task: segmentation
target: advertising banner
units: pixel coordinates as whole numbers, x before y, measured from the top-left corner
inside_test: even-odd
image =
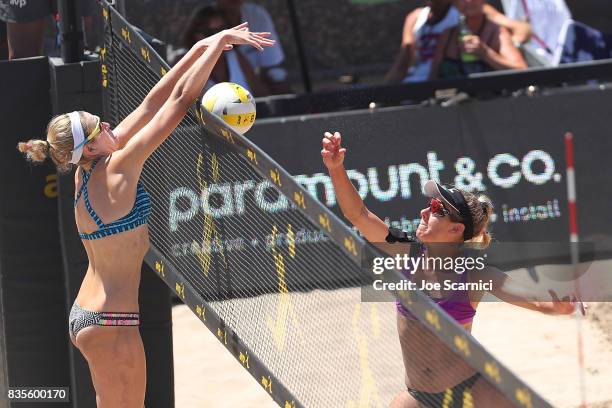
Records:
[[[491,229],[494,238],[501,241],[569,242],[569,228],[564,134],[569,131],[574,134],[578,219],[580,241],[593,241],[598,254],[611,248],[612,232],[609,221],[604,221],[609,206],[604,199],[593,199],[612,195],[607,178],[612,167],[608,158],[612,143],[606,135],[609,128],[606,111],[612,96],[611,91],[587,90],[533,98],[524,97],[473,102],[450,108],[418,108],[400,107],[369,111],[330,114],[259,121],[247,136],[274,158],[314,195],[337,214],[341,215],[332,184],[320,157],[321,141],[324,131],[338,131],[342,133],[342,145],[348,149],[344,163],[349,175],[368,208],[391,225],[413,234],[420,219],[420,210],[426,207],[426,199],[422,193],[423,184],[429,179],[486,195],[492,199],[495,209]]]

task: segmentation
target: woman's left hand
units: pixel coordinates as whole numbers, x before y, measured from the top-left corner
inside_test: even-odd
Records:
[[[222,35],[222,31],[221,31],[213,35],[205,38],[199,41],[194,45],[197,47],[201,47],[203,52],[214,42]],[[244,22],[239,25],[232,28],[234,30],[239,30],[244,31],[248,30],[248,22]],[[224,48],[224,52],[230,50],[234,47],[230,44],[226,44]]]
[[[270,32],[253,32],[249,31],[248,27],[243,27],[241,25],[234,28],[224,30],[220,33],[221,37],[220,38],[225,44],[242,45],[249,45],[261,51],[266,47],[273,46],[276,41],[268,38],[271,34]]]
[[[213,43],[218,40],[223,36],[228,36],[232,39],[234,43],[247,44],[251,45],[261,50],[263,46],[269,46],[274,45],[275,41],[267,38],[272,33],[264,32],[250,32],[248,21],[226,30],[221,31],[213,35],[200,40],[196,45],[201,47],[204,51]],[[224,51],[231,50],[234,46],[230,43],[224,44]]]

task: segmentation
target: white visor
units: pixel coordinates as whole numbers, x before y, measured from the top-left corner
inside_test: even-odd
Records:
[[[72,157],[70,163],[74,164],[78,164],[82,156],[84,145],[83,143],[85,139],[84,132],[80,120],[79,112],[75,111],[68,114],[71,122],[71,127],[73,139],[73,144],[76,148],[72,152]]]

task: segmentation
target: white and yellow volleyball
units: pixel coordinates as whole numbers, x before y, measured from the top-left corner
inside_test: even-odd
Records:
[[[208,90],[204,95],[202,99],[202,104],[205,109],[221,118],[227,125],[240,134],[246,133],[252,126],[256,117],[256,105],[253,97],[247,89],[235,83],[223,82],[215,85]]]

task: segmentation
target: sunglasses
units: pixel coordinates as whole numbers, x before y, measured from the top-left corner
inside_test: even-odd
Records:
[[[91,141],[102,131],[100,118],[98,118],[97,124],[96,126],[90,135],[86,138],[80,144],[75,147],[74,147],[73,151],[74,151],[80,148]]]
[[[429,203],[429,207],[431,214],[437,217],[441,218],[447,215],[451,214],[450,211],[445,208],[443,204],[439,199],[433,198],[432,198]]]

